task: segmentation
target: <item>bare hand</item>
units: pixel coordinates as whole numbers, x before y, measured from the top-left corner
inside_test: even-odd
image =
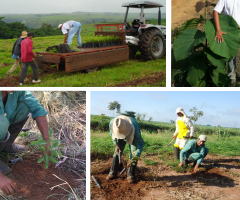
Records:
[[[34,53],[34,58],[37,57],[36,53],[35,55]]]
[[[121,151],[119,146],[117,144],[115,145],[116,147],[116,151],[118,154],[119,155]]]
[[[217,32],[216,30],[216,35],[214,39],[214,40],[218,39],[217,40],[218,43],[222,43],[223,41],[223,37],[221,36],[227,33],[225,33],[220,30],[218,30]]]
[[[195,173],[199,172],[199,168],[197,167],[200,165],[196,164],[196,166],[194,168],[194,173]]]
[[[190,136],[190,139],[194,138],[192,137],[194,136]]]
[[[183,163],[184,162],[179,162],[181,163],[177,166],[180,168],[182,167]]]
[[[9,195],[14,193],[15,190],[16,192],[16,188],[13,182],[12,181],[12,180],[5,176],[0,172],[1,173],[0,180],[1,180],[0,183],[0,190],[2,190],[4,194]]]

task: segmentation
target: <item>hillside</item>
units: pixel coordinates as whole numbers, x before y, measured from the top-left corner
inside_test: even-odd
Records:
[[[65,21],[72,20],[78,21],[82,23],[83,24],[87,24],[104,22],[123,21],[125,13],[116,13],[104,12],[100,13],[92,12],[75,12],[73,13],[61,13],[39,14],[0,14],[0,17],[4,17],[3,21],[4,21],[8,23],[15,22],[23,22],[27,27],[32,28],[37,28],[41,27],[42,23],[47,23],[53,25],[51,26],[56,26],[60,23],[64,23]],[[157,19],[157,13],[145,13],[146,19]],[[132,20],[136,18],[138,18],[139,13],[133,13],[129,12],[128,20]],[[166,19],[166,14],[162,12],[162,19]]]

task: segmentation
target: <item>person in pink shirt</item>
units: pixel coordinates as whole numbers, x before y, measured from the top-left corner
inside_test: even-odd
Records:
[[[32,32],[30,32],[27,34],[27,38],[21,42],[21,53],[22,69],[20,77],[19,85],[23,85],[24,81],[24,77],[25,78],[27,74],[29,64],[33,71],[33,78],[32,83],[38,83],[42,81],[38,79],[38,67],[34,60],[32,59],[37,56],[32,52],[33,43],[32,39],[34,36]]]

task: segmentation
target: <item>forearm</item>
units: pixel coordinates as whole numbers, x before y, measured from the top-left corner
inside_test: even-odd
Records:
[[[38,116],[40,117],[36,117],[35,119],[38,127],[44,140],[49,140],[48,126],[48,122],[47,121],[46,116]]]
[[[64,42],[64,44],[67,42],[68,34],[67,32],[65,35]]]
[[[219,14],[218,12],[214,10],[213,13],[213,17],[215,25],[216,31],[220,31],[222,29],[220,27]]]

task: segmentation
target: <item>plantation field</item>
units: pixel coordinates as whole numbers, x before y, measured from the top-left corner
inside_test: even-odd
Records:
[[[217,132],[208,136],[208,139],[205,145],[210,151],[206,158],[202,161],[202,166],[196,175],[191,167],[185,168],[185,173],[179,170],[178,166],[179,162],[174,159],[174,154],[173,143],[168,147],[164,147],[172,141],[173,131],[165,130],[159,130],[157,134],[141,129],[142,136],[145,144],[142,154],[138,162],[136,174],[136,180],[135,184],[128,184],[126,177],[126,171],[121,175],[119,175],[120,171],[127,165],[129,152],[129,148],[127,144],[122,159],[122,163],[119,167],[118,179],[107,182],[105,179],[109,172],[115,147],[112,142],[109,132],[91,130],[91,172],[101,185],[100,190],[91,178],[91,199],[97,198],[110,199],[118,198],[119,199],[179,199],[206,199],[210,200],[221,199],[239,199],[240,195],[238,191],[240,182],[240,157],[238,145],[240,141],[240,135],[227,137],[223,136],[219,136]],[[196,131],[195,136],[199,135],[204,133]]]
[[[67,73],[63,72],[55,73],[40,72],[40,79],[43,81],[39,84],[35,85],[29,82],[23,86],[38,87],[88,87],[125,86],[148,87],[146,86],[165,87],[166,85],[166,58],[148,62],[145,62],[139,58],[138,54],[135,59],[124,62],[108,65],[100,68],[100,70],[90,73],[81,72]],[[6,40],[0,40],[0,86],[4,87],[13,86],[18,86],[20,67],[14,72],[12,77],[5,79],[4,77],[15,61],[11,57],[12,46],[17,39],[10,39]],[[63,43],[64,37],[62,34],[62,36],[40,37],[33,38],[33,53],[45,51],[47,47]],[[93,24],[87,24],[82,27],[81,38],[82,36],[82,44],[89,37],[94,35],[96,29]],[[27,78],[30,80],[32,79],[32,71],[29,66]],[[76,36],[74,37],[72,46],[77,46]]]

